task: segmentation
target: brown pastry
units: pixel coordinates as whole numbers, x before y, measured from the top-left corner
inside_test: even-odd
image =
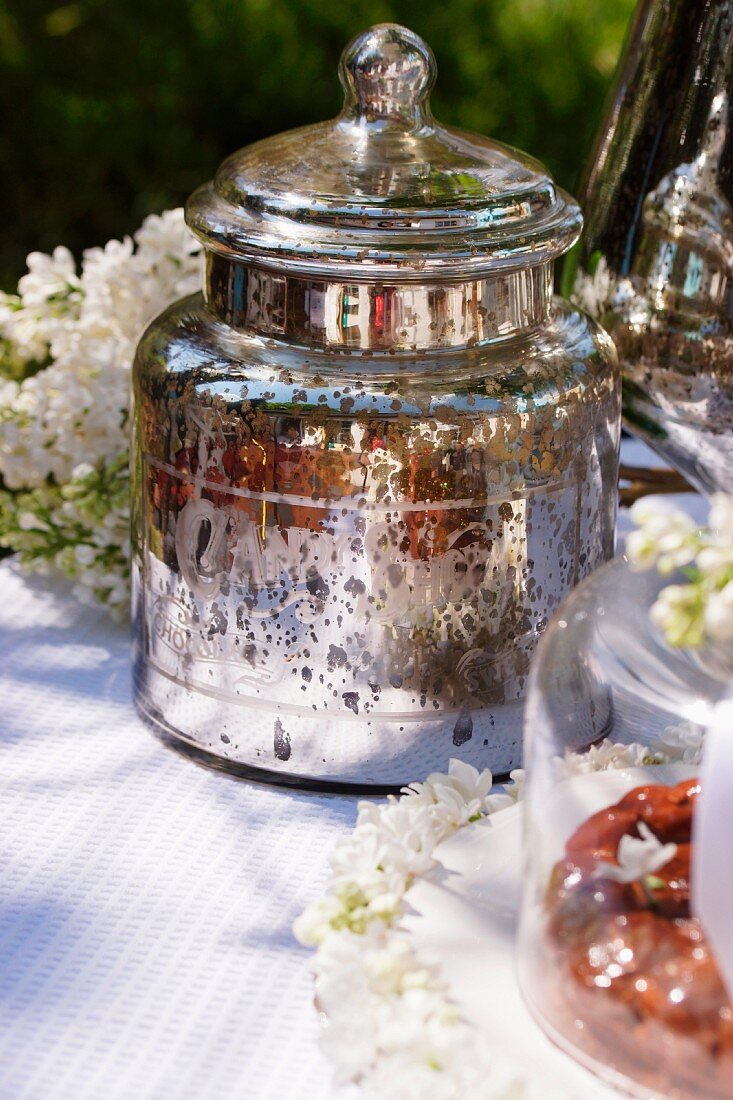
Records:
[[[733,1011],[713,956],[698,921],[690,913],[691,821],[700,783],[688,780],[673,787],[654,785],[635,788],[614,805],[593,815],[568,839],[564,859],[554,867],[546,894],[547,934],[563,978],[557,1021],[572,1021],[573,1040],[597,1060],[649,1087],[676,1098],[733,1098]],[[676,855],[652,875],[630,883],[617,882],[601,864],[616,864],[619,844],[624,836],[638,837],[642,821],[662,843],[676,843]]]

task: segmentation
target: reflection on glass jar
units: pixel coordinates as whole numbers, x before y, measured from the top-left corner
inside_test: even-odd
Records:
[[[608,116],[603,122],[581,197],[587,216],[584,238],[566,267],[564,282],[573,299],[605,325],[617,344],[624,376],[624,414],[628,425],[703,492],[733,489],[733,192],[729,87],[733,60],[733,3],[729,0],[711,4],[690,0],[641,0],[621,62]]]

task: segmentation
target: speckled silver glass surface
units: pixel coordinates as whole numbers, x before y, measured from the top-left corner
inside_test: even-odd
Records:
[[[613,347],[601,328],[552,294],[552,263],[580,233],[580,211],[534,160],[487,139],[437,125],[427,104],[436,69],[429,47],[405,28],[385,24],[363,33],[346,48],[340,68],[346,103],[339,118],[252,145],[230,158],[187,205],[187,221],[206,246],[204,292],[173,306],[150,326],[139,345],[134,381],[134,678],[137,708],[160,735],[204,761],[236,773],[315,787],[394,787],[445,767],[451,755],[504,774],[520,762],[522,696],[535,641],[567,590],[613,551],[620,403]]]
[[[733,64],[733,0],[641,0],[619,65],[616,84],[581,193],[587,217],[581,246],[566,266],[565,284],[574,298],[606,326],[617,346],[624,376],[624,414],[627,424],[702,492],[733,491],[733,143],[731,139],[730,93]]]

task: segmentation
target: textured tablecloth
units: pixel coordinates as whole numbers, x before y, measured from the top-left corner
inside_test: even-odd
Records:
[[[127,630],[113,625],[104,612],[79,607],[62,585],[22,579],[11,561],[0,566],[0,1100],[321,1100],[352,1095],[332,1086],[330,1068],[319,1051],[307,953],[297,946],[290,931],[294,917],[325,888],[330,848],[354,823],[356,804],[352,798],[303,794],[240,782],[199,768],[158,744],[137,719],[130,701]],[[626,461],[644,462],[649,454],[636,445],[625,450]]]
[[[111,624],[105,613],[81,608],[61,588],[23,580],[10,562],[0,564],[0,1097],[4,1100],[145,1100],[331,1097],[331,1070],[319,1052],[307,953],[296,945],[290,929],[294,918],[325,886],[329,849],[355,820],[353,799],[309,795],[242,783],[198,767],[161,746],[140,723],[131,707],[127,631]]]

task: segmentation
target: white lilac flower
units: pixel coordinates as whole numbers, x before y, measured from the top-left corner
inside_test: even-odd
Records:
[[[4,379],[0,378],[0,416],[2,416],[2,410],[11,404],[17,397],[19,389],[19,383],[13,379]],[[2,320],[0,316],[0,328],[2,325]]]
[[[730,548],[733,547],[733,496],[725,493],[715,493],[711,499],[711,506],[709,516],[709,526],[716,540]]]
[[[716,542],[704,546],[697,554],[695,560],[695,566],[703,578],[711,582],[714,588],[719,587],[718,579],[733,575],[733,542],[726,545]]]
[[[50,331],[44,319],[34,310],[24,309],[19,303],[17,308],[7,307],[8,297],[0,307],[0,337],[11,346],[17,358],[24,363],[45,361],[48,357]]]
[[[645,822],[641,821],[636,825],[640,836],[636,837],[626,834],[621,838],[617,852],[617,865],[604,861],[599,862],[596,869],[596,875],[624,884],[640,881],[649,875],[653,875],[673,859],[677,852],[677,845],[673,843],[663,844]]]
[[[414,950],[405,938],[382,935],[374,948],[364,953],[364,963],[371,991],[381,995],[394,994],[404,995],[413,990],[437,990],[444,991],[444,986],[439,977],[436,968],[427,966],[418,960]]]
[[[491,775],[452,760],[447,775],[436,773],[406,789],[400,799],[361,803],[353,835],[338,844],[332,862],[331,893],[312,904],[295,925],[295,934],[302,943],[319,945],[315,959],[316,998],[323,1024],[322,1046],[335,1067],[338,1082],[358,1081],[363,1095],[377,1100],[464,1100],[468,1096],[483,1100],[577,1100],[566,1088],[554,1089],[506,1057],[498,1045],[477,1032],[461,1018],[436,965],[418,954],[401,924],[412,883],[434,865],[434,849],[439,842],[477,815],[491,814],[522,796],[523,772],[517,771],[505,792],[491,794]],[[675,749],[666,755],[640,745],[617,745],[606,741],[586,754],[575,754],[579,771],[673,759]],[[625,858],[640,861],[633,848]],[[660,866],[646,856],[648,865]]]
[[[197,289],[200,281],[199,244],[186,228],[181,209],[147,218],[134,237],[85,252],[79,273],[68,250],[59,247],[50,256],[33,252],[28,259],[28,273],[19,280],[19,295],[0,295],[0,371],[11,369],[9,380],[0,380],[0,510],[0,544],[17,551],[24,566],[41,572],[60,568],[74,580],[77,594],[88,593],[124,614],[129,566],[129,532],[127,433],[131,365],[137,340],[150,320],[174,300]],[[14,364],[32,363],[43,368],[26,376]]]
[[[139,254],[147,263],[150,256],[154,265],[160,265],[161,259],[168,263],[168,277],[175,285],[178,278],[188,279],[183,262],[187,257],[200,257],[200,245],[197,239],[187,230],[182,207],[165,211],[159,215],[154,214],[148,215],[134,235]]]
[[[674,584],[663,588],[649,612],[651,621],[663,632],[671,646],[696,648],[702,644],[705,634],[706,601],[705,594],[698,584]]]
[[[380,998],[376,1016],[378,1048],[386,1057],[408,1051],[416,1065],[427,1065],[439,1072],[450,1065],[460,1020],[457,1008],[442,992],[423,988],[409,989],[399,996]]]
[[[486,798],[486,813],[492,814],[501,810],[511,808],[518,800],[518,796],[512,784],[508,784]],[[474,819],[469,817],[467,823]]]
[[[80,304],[68,313],[60,313],[42,335],[54,360],[49,367],[22,382],[14,396],[0,408],[0,473],[9,488],[39,487],[51,476],[58,485],[69,479],[73,467],[80,462],[95,464],[116,454],[127,445],[126,422],[129,400],[129,373],[137,341],[147,323],[174,299],[197,288],[200,267],[195,240],[185,228],[181,211],[171,211],[159,218],[148,218],[139,232],[140,247],[130,238],[85,251],[80,279],[74,284]],[[21,281],[34,303],[42,303],[64,283],[73,284],[73,262],[64,250],[56,250],[53,257],[29,256],[32,269]],[[18,316],[28,323],[24,296],[23,309],[6,317],[1,332],[11,339],[17,339]]]
[[[18,513],[18,525],[21,530],[25,531],[29,531],[41,529],[45,526],[44,521],[37,515],[30,511],[26,511]]]
[[[402,850],[401,863],[408,874],[421,873],[432,865],[431,853],[438,838],[435,825],[435,818],[428,803],[408,804],[405,800],[392,797],[381,807],[373,802],[363,802],[359,804],[357,821],[364,836],[373,838],[376,845]]]
[[[670,762],[670,755],[639,743],[615,743],[605,738],[599,745],[591,745],[585,752],[574,752],[567,750],[563,758],[557,758],[556,764],[560,776],[567,777],[626,767],[633,768],[654,764]]]
[[[501,1052],[490,1045],[487,1050],[472,1035],[452,1035],[452,1045],[439,1069],[432,1063],[418,1061],[405,1050],[381,1058],[362,1086],[363,1096],[377,1100],[454,1100],[465,1100],[466,1096],[478,1100],[529,1100],[534,1097],[549,1100],[559,1095],[546,1090],[531,1092],[522,1074]],[[572,1100],[566,1090],[562,1095],[562,1100]]]
[[[501,785],[484,799],[485,814],[492,814],[500,810],[516,805],[523,797],[526,774],[524,769],[519,768],[511,771],[508,782]]]
[[[659,573],[666,574],[687,565],[687,583],[674,584],[662,589],[650,613],[652,621],[663,633],[671,646],[700,647],[706,640],[725,644],[733,642],[733,497],[718,493],[712,499],[709,530],[695,530],[693,521],[684,514],[658,502],[639,501],[632,509],[632,517],[639,527],[627,538],[627,554],[637,568],[657,567]]]
[[[24,308],[43,307],[52,299],[57,299],[79,290],[81,285],[76,270],[76,265],[72,254],[66,247],[58,246],[50,256],[37,251],[29,254],[27,258],[28,272],[19,280],[18,289]]]
[[[708,638],[720,642],[733,642],[733,579],[721,589],[710,593],[703,614],[704,631]]]
[[[434,969],[421,963],[406,938],[396,935],[388,936],[384,927],[370,926],[360,936],[347,929],[332,933],[319,952],[319,968],[316,981],[316,993],[319,1006],[330,1020],[322,1041],[344,1079],[362,1076],[379,1059],[407,1045],[416,1065],[446,1045],[440,1034],[446,1028],[454,1029],[458,1023],[457,1010],[445,997],[444,986]],[[415,1030],[419,1036],[419,1044],[411,1040]]]
[[[704,727],[689,721],[685,721],[667,727],[660,736],[662,751],[672,752],[677,759],[686,764],[699,765],[701,761],[705,731]]]
[[[526,779],[526,770],[521,768],[510,771],[510,783],[506,785],[505,791],[511,798],[513,802],[519,802],[523,796]]]
[[[637,528],[626,537],[626,553],[633,565],[643,568],[656,564],[660,572],[668,573],[692,561],[699,546],[698,529],[692,518],[684,512],[658,500],[649,501],[642,498],[634,503],[630,511],[631,517]]]
[[[319,950],[315,987],[318,1006],[328,1021],[321,1038],[321,1044],[336,1068],[338,1081],[343,1082],[359,1077],[375,1060],[378,1054],[377,1033],[374,1016],[379,1001],[370,991],[367,973],[364,964],[364,956],[374,938],[374,929],[368,928],[360,936],[347,929],[332,932],[324,941]]]
[[[464,804],[461,816],[465,813],[465,808],[470,808],[470,817],[486,812],[486,800],[493,783],[492,773],[487,769],[480,772],[472,766],[457,759],[450,760],[448,775],[433,773],[422,783],[411,784],[405,791],[408,797],[417,796],[426,799],[432,804],[444,807],[448,816],[455,814],[458,804],[457,799]]]

